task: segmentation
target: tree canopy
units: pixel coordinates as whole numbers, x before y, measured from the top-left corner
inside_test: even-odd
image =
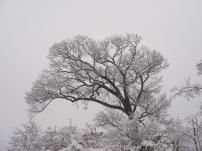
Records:
[[[54,99],[64,99],[73,102],[82,102],[86,104],[89,102],[95,102],[107,107],[118,110],[126,114],[131,119],[135,113],[139,119],[149,116],[159,117],[159,115],[165,112],[169,104],[169,100],[167,99],[165,94],[161,93],[161,71],[166,68],[168,64],[165,58],[160,53],[155,50],[151,50],[144,46],[140,45],[141,37],[134,34],[128,34],[123,36],[119,35],[113,36],[100,41],[94,40],[86,36],[75,36],[74,38],[65,40],[55,44],[50,48],[50,52],[48,57],[50,61],[50,68],[42,73],[38,80],[35,81],[31,90],[26,95],[26,102],[29,104],[31,112],[42,112]]]

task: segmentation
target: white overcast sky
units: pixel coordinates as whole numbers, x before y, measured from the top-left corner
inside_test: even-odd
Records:
[[[114,34],[137,33],[143,37],[142,43],[150,48],[159,50],[168,60],[170,64],[169,68],[164,73],[164,88],[167,92],[176,85],[181,85],[186,78],[190,76],[194,76],[196,72],[195,64],[202,58],[202,0],[98,0],[4,0],[0,0],[0,150],[4,151],[8,140],[8,136],[12,135],[14,128],[27,121],[26,104],[24,100],[25,92],[30,90],[32,83],[38,76],[42,70],[48,67],[48,60],[46,57],[48,53],[48,49],[53,43],[78,34],[84,34],[96,39],[100,39]],[[69,123],[69,118],[72,118],[72,122],[79,125],[83,125],[92,119],[99,107],[95,106],[86,111],[79,109],[78,111],[76,106],[66,102],[61,102],[57,101],[51,105],[45,112],[37,116],[36,118],[42,126],[62,126]],[[174,116],[184,116],[193,113],[199,109],[199,101],[188,102],[177,97],[169,112]]]

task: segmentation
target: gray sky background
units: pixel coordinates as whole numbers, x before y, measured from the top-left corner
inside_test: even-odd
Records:
[[[26,109],[27,107],[24,99],[24,95],[26,91],[30,90],[33,81],[35,81],[42,70],[48,67],[48,60],[46,57],[48,53],[48,49],[53,43],[78,34],[84,34],[96,39],[101,39],[114,34],[137,33],[143,37],[142,43],[150,48],[159,50],[168,60],[170,64],[169,68],[164,73],[164,90],[168,92],[172,88],[176,85],[181,85],[187,77],[196,75],[196,70],[195,65],[202,57],[202,0],[99,0],[38,0],[0,0],[0,150],[4,151],[8,140],[9,136],[13,134],[14,128],[27,121]],[[57,101],[51,104],[47,110],[35,118],[43,127],[55,125],[59,127],[69,123],[69,118],[72,118],[72,123],[82,126],[87,122],[92,120],[95,112],[98,111],[99,106],[94,105],[85,111],[81,109],[78,110],[76,106],[70,103]],[[178,97],[173,103],[170,112],[172,116],[178,117],[182,117],[195,112],[199,109],[199,98],[192,102],[188,102]]]

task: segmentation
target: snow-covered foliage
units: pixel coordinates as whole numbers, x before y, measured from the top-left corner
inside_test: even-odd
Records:
[[[48,150],[58,150],[64,148],[68,146],[72,143],[72,139],[76,136],[77,131],[76,127],[72,126],[67,126],[69,127],[65,127],[59,130],[53,129],[53,131],[50,127],[46,132],[45,131],[41,139],[41,141],[43,145],[43,149]]]
[[[107,112],[101,112],[97,115],[95,119],[96,123],[97,126],[101,126],[104,130],[104,134],[102,136],[101,141],[100,141],[102,145],[99,145],[106,150],[121,151],[167,151],[171,150],[173,147],[171,140],[166,134],[165,136],[166,128],[165,124],[166,120],[164,120],[164,124],[162,121],[159,121],[155,118],[145,118],[144,121],[139,119],[138,120],[138,116],[133,118],[133,120],[129,120],[123,115],[119,112],[113,111],[108,110]]]
[[[159,121],[154,118],[149,118],[142,121],[135,117],[131,120],[128,120],[126,116],[113,111],[111,112],[102,112],[96,116],[95,120],[95,124],[89,125],[84,129],[79,129],[76,127],[71,125],[64,127],[60,129],[53,128],[49,128],[43,132],[40,128],[35,122],[31,121],[20,128],[17,128],[14,134],[11,138],[10,142],[9,151],[107,151],[175,151],[202,151],[202,124],[201,115],[192,116],[188,118],[182,124],[182,121],[169,119],[163,121]]]
[[[169,141],[162,137],[162,132],[160,124],[154,124],[158,121],[149,121],[142,123],[135,118],[133,120],[129,120],[120,114],[116,116],[116,112],[110,112],[106,113],[102,112],[100,115],[95,118],[96,122],[95,125],[89,125],[86,129],[80,130],[74,126],[70,125],[60,129],[53,128],[49,128],[45,131],[43,131],[33,122],[23,125],[23,127],[19,128],[11,139],[9,151],[102,151],[104,150],[113,151],[163,151],[162,148],[169,149],[171,143],[168,143]],[[110,125],[111,121],[114,123]],[[99,125],[102,123],[103,125]]]
[[[40,140],[41,131],[40,128],[34,121],[30,120],[29,122],[21,126],[21,128],[16,128],[16,129],[13,136],[11,137],[9,142],[10,146],[8,148],[9,151],[33,151],[40,150],[41,143]]]

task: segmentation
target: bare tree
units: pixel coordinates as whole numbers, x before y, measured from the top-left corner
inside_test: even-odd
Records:
[[[41,150],[41,146],[40,141],[41,131],[39,127],[33,120],[28,120],[30,121],[26,124],[22,125],[22,127],[16,129],[12,137],[10,137],[9,145],[8,150],[11,151],[30,151]]]
[[[173,91],[175,96],[183,96],[188,99],[195,97],[200,95],[202,90],[202,84],[200,83],[191,83],[190,80],[192,79],[188,78],[190,79],[186,80],[185,85],[181,86],[180,88],[176,87],[171,91]],[[196,66],[198,71],[198,75],[202,75],[202,59]]]
[[[186,129],[184,133],[186,138],[187,137],[190,141],[190,149],[191,147],[193,151],[201,151],[202,149],[202,123],[201,116],[200,114],[196,114],[196,115],[191,116],[188,118],[187,119],[188,127],[187,125]]]
[[[161,77],[160,72],[168,66],[167,62],[161,54],[154,50],[150,50],[146,47],[140,45],[141,37],[133,34],[128,34],[124,36],[114,36],[101,41],[96,41],[85,36],[77,36],[73,39],[69,39],[53,45],[50,49],[49,59],[51,60],[50,69],[43,72],[39,79],[33,84],[31,91],[26,94],[26,102],[31,106],[30,111],[35,112],[42,112],[54,99],[64,99],[73,102],[82,102],[86,104],[89,102],[95,102],[107,107],[118,110],[126,114],[131,120],[134,113],[138,113],[140,119],[149,116],[159,117],[159,115],[165,112],[169,104],[169,100],[167,99],[165,94],[161,94]]]

